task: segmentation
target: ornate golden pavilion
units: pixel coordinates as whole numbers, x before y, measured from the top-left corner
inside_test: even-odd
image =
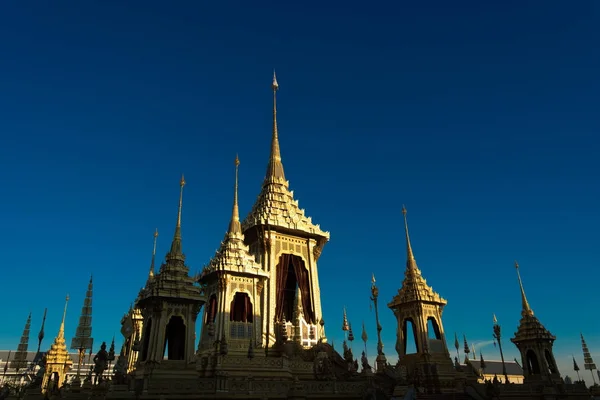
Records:
[[[519,277],[523,302],[522,319],[512,342],[521,350],[525,384],[480,383],[478,370],[452,361],[444,333],[442,313],[447,303],[425,280],[413,254],[404,208],[407,257],[405,273],[401,288],[388,305],[398,321],[396,349],[400,360],[394,366],[387,362],[380,336],[381,326],[377,320],[378,339],[376,368],[372,368],[364,357],[356,357],[345,343],[341,355],[327,341],[319,287],[318,260],[331,235],[312,221],[299,206],[285,176],[279,145],[276,107],[277,79],[273,76],[273,123],[270,155],[265,178],[256,202],[245,219],[240,221],[237,192],[239,159],[235,158],[235,179],[232,213],[227,232],[217,252],[198,276],[190,276],[183,251],[181,234],[184,178],[180,181],[179,205],[175,232],[170,249],[159,269],[155,271],[156,237],[148,277],[134,304],[121,321],[125,342],[118,360],[119,376],[96,384],[63,386],[62,391],[51,393],[50,397],[125,399],[377,399],[404,398],[453,399],[590,399],[587,390],[582,384],[565,384],[557,370],[552,350],[554,338],[533,314]],[[62,326],[47,361],[46,375],[72,367],[65,359],[64,330]],[[415,354],[406,354],[406,337],[413,334],[417,346]],[[32,387],[25,397],[40,398],[46,389]],[[372,297],[377,314],[379,292],[373,278]],[[198,316],[202,327],[199,339],[194,336]],[[433,328],[433,336],[428,331],[428,322]]]

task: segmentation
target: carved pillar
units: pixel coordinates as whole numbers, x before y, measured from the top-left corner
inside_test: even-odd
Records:
[[[252,278],[255,283],[254,288],[255,288],[253,309],[254,315],[254,339],[255,345],[258,340],[262,340],[261,330],[261,326],[263,326],[263,322],[262,313],[259,312],[262,305],[261,298],[264,285],[262,278]]]
[[[268,292],[266,304],[267,312],[268,340],[269,346],[273,346],[275,342],[277,325],[275,323],[276,309],[277,295],[276,297],[277,266],[281,252],[280,251],[276,251],[272,248],[269,255],[270,265],[271,267],[269,273],[270,278],[267,287]],[[278,239],[275,239],[275,247],[276,249],[280,248]]]
[[[315,315],[315,323],[318,325],[322,317],[322,309],[320,291],[317,262],[318,256],[321,254],[318,250],[316,241],[313,239],[309,239],[307,243],[308,249],[309,272],[310,272],[311,293]],[[317,333],[316,339],[319,340],[320,338]],[[324,328],[323,329],[322,335],[325,335]],[[319,333],[319,330],[315,331]]]
[[[163,308],[160,313],[160,318],[158,319],[158,323],[155,330],[156,336],[156,344],[154,350],[154,361],[162,362],[164,355],[164,348],[166,328],[168,322],[167,319],[167,310]]]
[[[184,358],[188,363],[193,361],[194,351],[195,320],[194,305],[188,305],[184,311],[187,315],[186,319],[186,340],[187,340],[184,354]]]
[[[397,330],[396,334],[397,338],[395,348],[397,352],[399,361],[404,355],[405,355],[406,351],[404,347],[404,330],[403,332],[404,319],[396,313],[397,323]]]

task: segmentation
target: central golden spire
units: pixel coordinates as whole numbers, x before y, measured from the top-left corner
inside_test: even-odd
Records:
[[[67,308],[69,299],[69,295],[67,295],[65,300],[65,304],[64,309],[62,321],[59,330],[58,337],[64,339],[64,335],[65,323]]]
[[[522,301],[522,315],[525,316],[533,316],[534,314],[527,300],[519,270],[519,265],[516,260],[515,262],[515,266],[517,273],[521,293]]]
[[[407,270],[416,270],[416,260],[413,252],[409,235],[409,232],[407,220],[407,211],[404,205],[402,207],[402,212],[404,219],[405,232],[407,251]]]
[[[277,108],[276,95],[279,87],[274,70],[272,83],[273,97],[273,127],[272,136],[271,151],[265,179],[265,184],[275,183],[287,185],[281,158],[278,135],[277,116]]]
[[[228,234],[231,235],[241,235],[242,232],[239,217],[238,194],[238,173],[240,162],[237,154],[234,162],[235,168],[235,173],[234,196],[232,214],[231,220],[229,225]]]
[[[180,194],[178,210],[177,221],[175,232],[169,255],[172,257],[181,258],[183,257],[182,251],[181,238],[181,225],[182,207],[183,189],[186,184],[183,173],[180,182]]]

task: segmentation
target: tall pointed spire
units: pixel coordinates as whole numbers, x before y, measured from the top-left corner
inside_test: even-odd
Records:
[[[29,341],[29,337],[31,322],[31,313],[29,313],[23,332],[21,339],[11,365],[11,367],[18,371],[18,370],[27,367],[27,353]]]
[[[48,387],[48,381],[54,374],[58,374],[57,386],[60,387],[65,380],[67,371],[69,370],[73,363],[67,350],[64,334],[67,308],[69,299],[69,295],[67,295],[65,301],[63,315],[58,334],[55,338],[49,350],[46,354],[46,368],[42,382],[42,393],[45,393]]]
[[[176,259],[181,261],[185,260],[182,252],[181,233],[181,221],[182,209],[183,189],[186,184],[183,173],[180,182],[180,194],[178,211],[176,227],[170,251],[168,255],[169,259]]]
[[[154,277],[155,271],[155,260],[157,241],[158,233],[158,229],[156,228],[154,235],[153,249],[151,263],[149,273],[149,278],[150,278]]]
[[[527,315],[532,316],[534,315],[533,311],[529,305],[525,293],[522,281],[519,270],[519,265],[516,260],[515,262],[515,266],[517,273],[521,293],[522,301],[522,315],[525,316]]]
[[[584,368],[585,370],[589,370],[591,372],[594,383],[595,384],[596,383],[593,371],[597,369],[596,365],[593,360],[583,335],[581,332],[580,334],[582,346],[582,350],[584,358]]]
[[[237,154],[234,162],[235,168],[235,176],[234,193],[233,202],[232,215],[228,231],[228,235],[241,235],[242,233],[241,224],[239,218],[238,193],[238,173],[240,162]]]
[[[404,219],[405,232],[407,251],[407,270],[415,271],[417,267],[416,262],[412,248],[410,239],[409,234],[407,219],[407,211],[404,205],[402,207],[402,212]]]
[[[40,330],[38,334],[38,344],[37,353],[39,353],[41,348],[41,344],[45,336],[45,334],[44,330],[47,312],[47,308],[45,308],[42,324]]]
[[[64,336],[65,322],[67,309],[69,298],[69,296],[68,293],[65,299],[65,304],[63,313],[63,317],[59,328],[59,332],[57,336],[57,338],[59,338],[63,340],[64,342]]]
[[[92,332],[92,319],[93,285],[93,276],[90,276],[90,278],[84,300],[75,334],[71,342],[71,349],[81,351],[91,348],[93,343]]]
[[[273,123],[272,134],[271,151],[264,184],[270,184],[275,183],[287,186],[281,156],[278,136],[277,115],[277,110],[276,95],[279,87],[274,70],[273,75],[272,87],[273,93]]]

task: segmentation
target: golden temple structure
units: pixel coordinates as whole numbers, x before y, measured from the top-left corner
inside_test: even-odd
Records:
[[[67,372],[71,369],[73,362],[70,357],[66,346],[65,335],[64,336],[66,314],[69,297],[66,297],[63,316],[59,331],[51,347],[46,356],[45,367],[41,389],[42,393],[53,392],[62,386],[65,382]]]
[[[519,275],[523,307],[520,325],[512,341],[521,352],[524,380],[522,384],[491,381],[478,368],[452,360],[445,337],[442,314],[447,302],[427,282],[417,264],[409,235],[407,213],[403,206],[407,259],[402,287],[387,305],[397,318],[396,352],[399,358],[397,365],[387,363],[380,334],[378,299],[380,295],[373,276],[371,295],[377,317],[378,353],[375,368],[370,366],[365,355],[355,355],[345,341],[341,355],[327,342],[319,282],[318,260],[330,236],[301,209],[285,176],[279,143],[276,96],[280,85],[273,75],[273,122],[269,160],[258,198],[246,218],[241,221],[238,202],[238,170],[241,162],[236,155],[232,209],[227,231],[216,253],[198,276],[191,276],[183,253],[182,230],[184,180],[181,176],[177,218],[171,247],[159,269],[155,271],[156,231],[150,268],[145,285],[121,321],[121,331],[125,340],[113,370],[107,370],[115,349],[107,352],[104,347],[94,356],[96,380],[63,385],[65,373],[74,363],[68,357],[64,336],[64,316],[59,333],[46,359],[44,378],[40,387],[32,386],[25,395],[28,400],[63,397],[80,400],[95,398],[122,400],[149,399],[391,399],[590,399],[590,393],[583,383],[566,384],[557,370],[552,345],[555,339],[532,313]],[[406,342],[410,334],[416,339],[416,353],[407,355]],[[62,390],[47,391],[50,376]],[[344,310],[344,330],[353,335]],[[199,337],[194,337],[197,318],[202,326]],[[503,359],[504,376],[510,378]],[[501,345],[499,324],[496,338]]]

